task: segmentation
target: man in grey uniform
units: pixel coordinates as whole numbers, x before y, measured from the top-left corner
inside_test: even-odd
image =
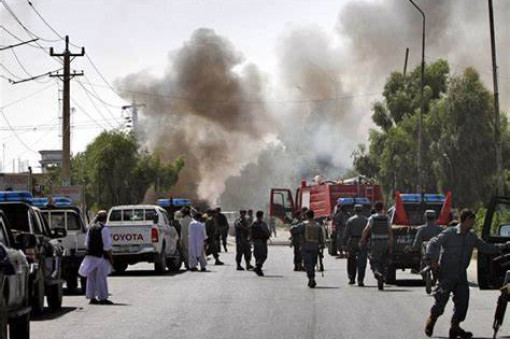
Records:
[[[378,283],[379,290],[382,290],[384,286],[384,277],[392,251],[393,243],[393,236],[391,226],[391,222],[389,218],[384,212],[384,206],[382,202],[376,202],[374,208],[376,213],[369,218],[367,225],[364,230],[360,242],[360,247],[366,246],[368,239],[370,240],[369,256],[370,260],[371,268]]]
[[[302,239],[302,245],[301,249],[305,267],[309,281],[308,287],[315,288],[316,284],[315,279],[315,269],[320,249],[324,248],[325,238],[323,227],[313,220],[314,218],[314,211],[309,209],[305,213],[306,221],[297,225],[292,227],[290,231],[293,236],[300,235]]]
[[[264,275],[262,269],[263,265],[266,260],[268,255],[268,251],[267,242],[270,237],[271,233],[267,224],[263,220],[264,215],[263,211],[256,211],[256,219],[252,225],[252,236],[254,247],[253,255],[255,256],[256,266],[254,270],[253,270],[257,275],[262,276]]]
[[[367,224],[368,220],[365,216],[361,215],[364,206],[357,204],[354,208],[355,215],[348,219],[347,221],[343,238],[348,252],[349,253],[347,261],[347,269],[349,280],[349,284],[353,285],[355,283],[356,275],[357,273],[358,282],[358,286],[364,286],[364,280],[367,262],[367,252],[366,247],[360,248],[359,244],[363,231]]]
[[[411,248],[414,251],[418,251],[422,253],[422,258],[421,269],[423,269],[426,265],[424,261],[425,257],[426,245],[430,239],[434,238],[441,233],[444,229],[436,224],[437,220],[437,213],[433,210],[426,210],[424,216],[427,224],[421,226],[417,228],[417,232],[413,244]]]
[[[479,252],[486,253],[498,253],[505,249],[509,248],[510,242],[503,244],[489,244],[480,239],[471,229],[475,221],[476,215],[470,210],[465,209],[461,213],[459,225],[448,228],[436,237],[430,240],[427,246],[426,256],[430,263],[431,267],[437,267],[439,262],[439,277],[438,286],[435,292],[435,300],[426,323],[425,332],[428,337],[432,336],[435,323],[442,314],[451,294],[453,294],[454,310],[451,322],[451,327],[449,333],[449,338],[472,338],[472,333],[464,331],[460,326],[460,323],[465,320],[469,303],[469,289],[467,277],[467,269],[471,260],[473,249],[477,248]]]

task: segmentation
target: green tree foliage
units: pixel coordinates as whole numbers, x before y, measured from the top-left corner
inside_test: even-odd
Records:
[[[495,190],[494,114],[491,94],[482,83],[477,72],[471,68],[466,69],[462,75],[450,75],[448,63],[442,59],[426,67],[425,86],[425,111],[423,125],[423,146],[424,189],[429,192],[453,190],[456,206],[477,207],[488,200]],[[382,184],[389,196],[393,196],[396,189],[406,192],[415,192],[417,183],[417,173],[418,123],[420,107],[420,85],[421,73],[419,67],[407,76],[397,72],[392,73],[386,83],[383,94],[384,100],[374,104],[372,119],[381,130],[371,130],[368,151],[366,146],[362,145],[353,153],[354,167],[361,174],[377,178]],[[506,117],[502,113],[501,128],[504,159],[510,157],[510,134]],[[506,169],[510,164],[507,160]]]
[[[86,182],[86,195],[90,206],[94,205],[103,208],[108,208],[114,205],[125,204],[135,204],[141,202],[147,190],[152,186],[163,189],[169,189],[177,182],[179,172],[184,166],[184,158],[180,157],[170,164],[162,164],[159,154],[150,154],[140,150],[135,138],[132,134],[128,134],[118,131],[108,131],[101,134],[86,148],[85,152],[76,154],[72,160],[72,178],[75,183]]]

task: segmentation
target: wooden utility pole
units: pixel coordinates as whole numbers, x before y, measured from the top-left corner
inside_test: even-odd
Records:
[[[498,77],[498,69],[496,55],[496,49],[495,34],[494,23],[493,2],[492,0],[488,0],[490,25],[491,45],[492,58],[493,74],[494,96],[494,102],[495,120],[494,124],[495,128],[495,145],[496,161],[497,183],[497,195],[504,195],[504,186],[505,184],[503,176],[502,157],[502,150],[500,136],[500,121],[499,100]]]
[[[74,77],[83,75],[83,72],[78,72],[74,71],[71,74],[70,67],[71,62],[75,57],[84,56],[85,52],[84,46],[81,50],[81,53],[76,54],[72,54],[69,49],[69,37],[65,36],[65,49],[63,53],[59,54],[54,53],[53,48],[50,48],[50,55],[54,57],[61,57],[63,61],[63,74],[49,75],[52,77],[58,77],[62,79],[63,83],[63,112],[62,135],[63,139],[62,148],[62,174],[63,186],[68,186],[71,184],[70,175],[70,135],[71,131],[70,122],[70,80]]]

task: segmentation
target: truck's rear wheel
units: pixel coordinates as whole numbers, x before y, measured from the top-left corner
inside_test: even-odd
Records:
[[[29,339],[30,337],[30,313],[27,313],[27,314],[11,320],[10,326],[9,330],[10,338],[23,339]]]
[[[154,268],[157,274],[162,274],[165,272],[166,268],[166,262],[165,249],[163,248],[161,252],[156,258],[154,262]]]
[[[48,288],[47,299],[48,305],[51,311],[55,311],[60,309],[62,305],[63,293],[63,288],[62,283],[57,283],[59,284],[52,285]]]
[[[44,301],[45,291],[44,276],[42,270],[39,270],[37,274],[37,282],[31,286],[34,290],[33,289],[31,304],[33,314],[40,314],[43,312],[44,308]]]
[[[114,263],[113,267],[116,273],[121,273],[127,270],[128,264],[124,262],[120,262],[118,263]]]
[[[3,294],[3,291],[0,291],[0,339],[7,339],[7,329],[8,321],[7,304],[5,298]]]

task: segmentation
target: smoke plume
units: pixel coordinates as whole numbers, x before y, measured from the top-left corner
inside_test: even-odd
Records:
[[[186,155],[187,165],[173,194],[208,200],[212,204],[220,203],[227,209],[266,207],[271,187],[286,187],[294,190],[302,179],[310,179],[318,173],[332,180],[340,177],[351,165],[350,154],[357,144],[367,140],[367,131],[374,126],[370,121],[372,103],[379,98],[385,81],[392,71],[403,71],[405,49],[410,48],[409,71],[421,63],[421,46],[422,18],[410,2],[402,0],[352,1],[341,8],[335,29],[329,32],[313,26],[290,28],[281,33],[276,50],[279,67],[278,74],[271,74],[271,81],[253,65],[246,65],[242,55],[226,39],[207,29],[196,30],[188,41],[170,58],[167,72],[159,79],[142,72],[125,77],[120,84],[129,99],[133,92],[153,93],[138,99],[147,104],[143,121],[143,141],[152,150],[159,149],[168,161],[180,154]],[[488,87],[492,88],[488,11],[486,2],[473,0],[427,1],[416,0],[426,15],[426,62],[430,63],[440,58],[449,60],[453,73],[461,73],[466,67],[473,66],[478,70]],[[510,2],[495,2],[496,27],[502,108],[508,110],[510,58],[505,57],[504,46],[510,45],[510,31],[507,19],[510,9]]]

